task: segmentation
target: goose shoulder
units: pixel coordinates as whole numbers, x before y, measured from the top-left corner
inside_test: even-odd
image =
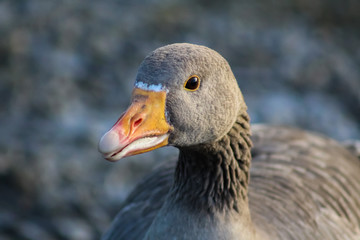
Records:
[[[333,140],[318,134],[292,128],[261,125],[254,125],[252,129],[254,146],[252,152],[253,158],[249,194],[250,207],[254,223],[265,229],[267,233],[273,233],[282,239],[360,239],[360,162],[355,155],[348,151],[344,146]]]

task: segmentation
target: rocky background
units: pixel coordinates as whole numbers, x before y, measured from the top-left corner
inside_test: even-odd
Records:
[[[245,1],[229,0],[215,1],[195,0],[152,0],[148,1],[132,0],[0,0],[0,239],[33,240],[97,239],[110,223],[123,199],[137,181],[157,163],[177,153],[175,149],[167,148],[122,160],[115,164],[105,162],[97,151],[97,143],[100,137],[117,119],[127,105],[138,65],[149,52],[163,45],[176,42],[189,42],[208,46],[220,52],[230,63],[246,98],[253,123],[262,122],[295,126],[323,133],[340,141],[360,138],[360,0],[331,0],[313,1],[309,0]]]

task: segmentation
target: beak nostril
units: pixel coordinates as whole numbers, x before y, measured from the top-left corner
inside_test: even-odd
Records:
[[[135,128],[140,125],[143,120],[144,119],[140,118],[133,123],[133,127]]]

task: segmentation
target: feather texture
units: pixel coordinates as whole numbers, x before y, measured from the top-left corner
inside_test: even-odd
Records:
[[[303,131],[297,129],[262,125],[255,125],[252,129],[254,146],[252,150],[253,156],[249,189],[249,202],[252,220],[258,232],[270,239],[287,239],[302,240],[306,239],[353,240],[360,240],[360,161],[340,144],[328,138],[316,134]],[[160,166],[139,184],[125,202],[113,224],[102,239],[142,239],[165,200],[168,193],[173,183],[176,159],[173,159]]]

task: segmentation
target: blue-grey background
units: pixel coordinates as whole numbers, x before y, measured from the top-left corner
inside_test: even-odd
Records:
[[[126,109],[138,65],[147,54],[158,47],[175,42],[187,42],[205,45],[218,51],[229,61],[245,96],[253,123],[258,122],[296,126],[326,134],[340,141],[360,138],[360,0],[279,0],[275,1],[199,0],[153,0],[149,1],[131,0],[0,0],[0,239],[78,239],[98,239],[100,234],[109,224],[121,202],[137,181],[157,163],[177,153],[175,149],[167,148],[122,160],[115,164],[105,162],[97,151],[97,143],[100,137],[117,119],[121,112]]]

